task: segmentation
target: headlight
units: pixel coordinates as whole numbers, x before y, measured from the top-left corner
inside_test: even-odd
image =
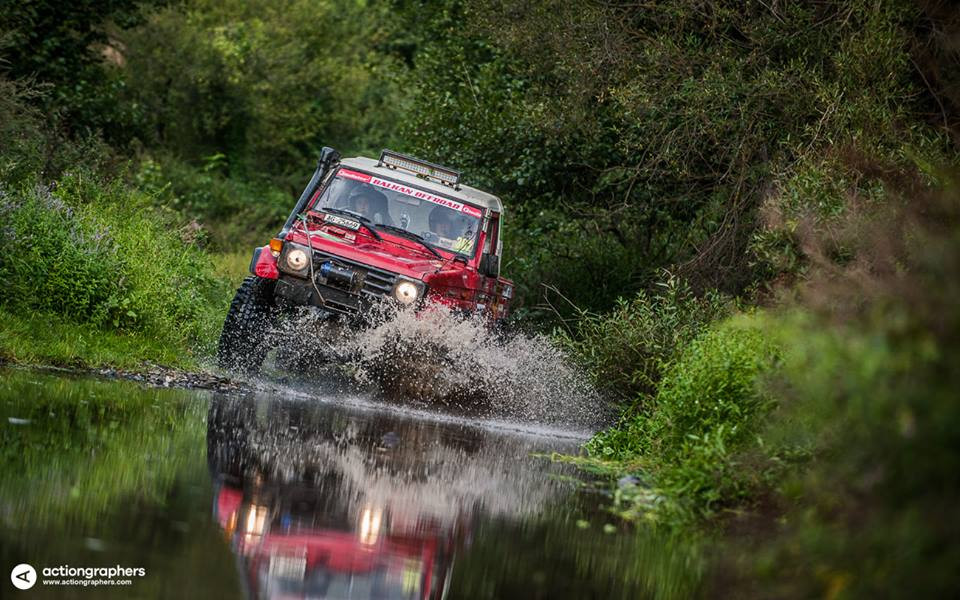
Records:
[[[394,298],[402,304],[405,305],[409,305],[416,301],[420,294],[420,288],[412,282],[408,281],[401,281],[394,289],[393,294]]]
[[[286,258],[287,267],[294,271],[302,271],[307,265],[307,255],[303,250],[297,249],[293,249],[287,253]]]

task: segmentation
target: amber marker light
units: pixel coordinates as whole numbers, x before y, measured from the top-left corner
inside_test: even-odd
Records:
[[[271,252],[275,257],[279,255],[282,249],[283,245],[283,240],[278,238],[274,238],[270,240],[269,245]]]

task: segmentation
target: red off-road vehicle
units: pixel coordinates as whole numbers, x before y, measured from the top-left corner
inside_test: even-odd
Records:
[[[219,342],[218,359],[221,367],[251,371],[259,369],[268,351],[267,334],[279,318],[297,307],[311,307],[325,318],[361,328],[374,308],[389,303],[404,309],[420,310],[429,303],[438,303],[470,315],[481,311],[495,324],[507,315],[513,290],[512,282],[500,277],[502,206],[498,197],[460,183],[460,172],[385,149],[378,160],[362,157],[342,159],[336,150],[324,148],[317,168],[280,233],[265,246],[254,250],[249,276],[243,281],[230,307]]]

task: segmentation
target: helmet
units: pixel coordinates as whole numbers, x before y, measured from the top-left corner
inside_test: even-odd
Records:
[[[367,185],[361,185],[349,194],[348,201],[348,208],[351,210],[357,210],[357,200],[364,197],[369,203],[369,208],[366,215],[372,218],[375,216],[384,223],[389,224],[388,200],[385,194]]]
[[[452,227],[452,220],[450,216],[450,210],[442,206],[438,206],[432,209],[428,217],[429,228],[434,231],[435,231],[438,225],[443,224]]]
[[[378,210],[387,206],[387,197],[381,192],[366,185],[360,186],[350,193],[349,198],[350,204],[354,205],[356,200],[361,197],[365,198],[370,202],[371,206]]]

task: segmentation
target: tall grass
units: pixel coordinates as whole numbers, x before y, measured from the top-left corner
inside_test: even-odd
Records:
[[[0,187],[0,277],[5,282],[0,291],[0,306],[6,312],[39,318],[45,315],[56,321],[88,326],[99,331],[140,335],[200,357],[210,351],[229,297],[229,286],[217,276],[209,260],[179,224],[175,213],[154,207],[151,196],[126,186],[123,181],[84,171],[63,175],[55,184],[45,185],[27,182],[15,187]]]
[[[715,320],[729,313],[734,307],[731,299],[715,292],[697,297],[684,280],[665,272],[653,291],[642,291],[629,299],[619,298],[611,311],[600,314],[581,311],[572,329],[557,331],[557,340],[592,374],[596,384],[621,398],[630,409],[645,404],[645,398],[655,392],[664,371],[682,348]]]

